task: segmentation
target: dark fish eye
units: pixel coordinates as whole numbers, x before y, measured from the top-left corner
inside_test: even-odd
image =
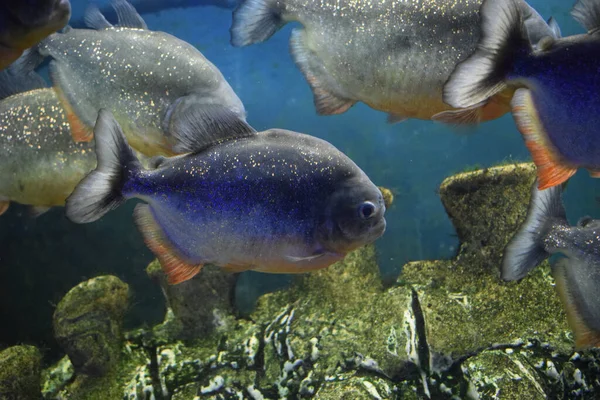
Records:
[[[372,217],[375,213],[376,207],[372,202],[366,201],[359,206],[359,216],[364,219],[368,219]]]

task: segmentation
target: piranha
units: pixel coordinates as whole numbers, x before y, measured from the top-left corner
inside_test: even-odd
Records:
[[[51,88],[43,88],[43,80],[38,75],[39,88],[27,92],[13,94],[23,86],[13,79],[20,78],[25,79],[24,86],[29,89],[34,78],[30,73],[23,76],[11,74],[10,69],[0,72],[0,91],[4,96],[14,94],[0,102],[0,215],[7,210],[11,201],[33,206],[32,210],[35,216],[54,206],[64,206],[65,201],[75,187],[96,165],[96,158],[93,143],[75,143],[72,139],[69,125],[65,113],[57,96]]]
[[[117,12],[119,27],[112,26],[102,15],[96,7],[90,7],[85,18],[89,26],[96,29],[72,29],[64,33],[57,33],[44,40],[30,58],[35,59],[37,54],[51,57],[50,68],[51,79],[67,111],[75,141],[90,140],[99,109],[106,108],[110,110],[122,127],[131,146],[147,156],[178,154],[171,132],[175,130],[185,130],[214,131],[218,129],[226,131],[247,130],[246,113],[242,103],[218,69],[193,46],[167,33],[148,30],[144,20],[126,0],[114,0],[112,4]]]
[[[600,286],[600,220],[583,217],[576,226],[569,226],[561,196],[563,189],[561,184],[541,191],[533,184],[530,204],[526,220],[518,232],[506,247],[503,258],[501,275],[502,279],[509,281],[521,279],[533,268],[552,255],[559,253],[565,256],[552,265],[552,270],[558,292],[566,310],[569,324],[575,335],[575,343],[578,348],[600,347],[600,303],[598,299],[598,290]]]
[[[135,207],[135,219],[147,245],[157,257],[172,284],[182,282],[195,276],[207,262],[235,272],[250,270],[274,273],[300,273],[327,267],[358,247],[371,243],[383,234],[386,226],[384,200],[381,192],[355,163],[328,142],[305,134],[278,129],[261,132],[247,131],[236,136],[217,133],[198,135],[198,131],[179,131],[175,133],[181,148],[189,152],[175,157],[156,159],[152,170],[143,169],[131,150],[118,124],[107,110],[101,110],[94,131],[99,166],[79,184],[67,201],[66,216],[76,223],[93,222],[131,197],[146,202]]]
[[[444,97],[448,104],[457,107],[470,107],[511,88],[517,88],[512,103],[513,116],[538,169],[539,190],[545,189],[565,182],[581,167],[587,169],[593,177],[600,177],[600,141],[597,136],[600,120],[600,0],[579,0],[572,12],[573,17],[587,29],[589,33],[561,38],[548,37],[541,40],[538,50],[534,50],[528,42],[523,26],[521,12],[517,0],[487,0],[482,7],[482,37],[477,52],[457,67],[444,88]]]
[[[324,0],[320,1],[290,0],[244,0],[234,12],[231,30],[231,45],[244,46],[265,41],[288,22],[297,21],[304,27],[293,29],[291,36],[291,50],[293,58],[312,89],[317,112],[322,115],[341,114],[360,101],[375,109],[388,113],[388,122],[393,123],[410,118],[431,119],[453,124],[471,124],[500,117],[509,111],[512,91],[507,90],[465,110],[453,109],[442,100],[442,87],[457,64],[475,51],[480,31],[480,0]],[[554,34],[555,22],[551,28],[536,11],[523,1],[518,2],[528,17],[527,24],[534,44],[543,37]]]
[[[49,35],[65,27],[71,17],[71,6],[69,0],[3,0],[0,4],[0,70],[5,69],[20,57],[24,51],[38,43]]]

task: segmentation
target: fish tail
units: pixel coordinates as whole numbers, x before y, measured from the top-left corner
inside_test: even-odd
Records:
[[[455,108],[466,108],[485,101],[507,88],[507,77],[513,69],[515,60],[524,55],[531,54],[532,48],[524,25],[520,7],[517,0],[485,0],[481,8],[481,37],[477,48],[474,53],[458,65],[450,76],[444,87],[443,98],[446,103]]]
[[[501,279],[508,281],[517,280],[522,278],[532,269],[551,255],[544,249],[543,240],[557,220],[566,223],[566,215],[562,201],[562,187],[558,185],[545,190],[538,190],[536,181],[533,185],[530,203],[526,219],[520,228],[507,245],[504,251],[501,269]]]
[[[66,200],[66,215],[72,221],[78,223],[86,223],[95,221],[111,210],[115,209],[125,201],[126,197],[123,191],[125,184],[139,173],[142,168],[133,151],[128,144],[120,126],[108,110],[102,109],[99,113],[94,130],[96,145],[97,167],[78,184],[74,191]]]
[[[5,70],[0,71],[0,100],[16,94],[47,87],[45,80],[38,74],[34,70],[40,65],[44,58],[34,47],[25,51],[22,56],[18,59]]]
[[[600,285],[600,272],[595,264],[576,258],[562,258],[552,266],[552,273],[556,283],[556,287],[567,316],[568,323],[574,334],[575,346],[578,350],[594,347],[600,347],[600,302],[598,302],[598,289]]]
[[[231,43],[233,46],[240,47],[265,41],[269,38],[287,22],[282,17],[283,8],[277,0],[243,0],[239,6],[234,11],[232,25],[230,29],[231,37]]]

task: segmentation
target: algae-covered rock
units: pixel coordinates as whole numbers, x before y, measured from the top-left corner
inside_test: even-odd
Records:
[[[122,334],[121,330],[124,313],[128,306],[129,289],[127,285],[114,276],[100,276],[81,283],[69,291],[58,305],[53,317],[53,322],[56,339],[68,355],[77,374],[92,375],[98,376],[105,373],[118,362],[122,344]]]
[[[0,399],[5,400],[36,400],[40,398],[41,373],[41,355],[39,351],[36,347],[23,345],[8,348],[0,352]]]
[[[159,262],[155,260],[148,267],[146,271],[149,276],[160,284],[163,293],[176,320],[170,324],[171,334],[175,337],[195,337],[208,334],[216,327],[224,324],[227,316],[233,313],[232,302],[236,281],[236,274],[227,273],[220,268],[210,265],[203,268],[200,273],[190,280],[174,285],[169,284]]]
[[[72,398],[94,400],[97,393],[118,393],[125,399],[291,399],[314,398],[325,400],[342,399],[550,399],[595,398],[600,388],[600,358],[597,352],[573,353],[573,342],[547,264],[537,268],[519,283],[503,283],[497,275],[503,248],[524,218],[535,173],[534,165],[520,164],[487,169],[451,177],[442,184],[439,194],[463,242],[457,257],[447,261],[420,261],[406,264],[396,286],[386,289],[380,282],[374,245],[359,249],[327,269],[299,276],[289,290],[265,295],[259,300],[255,311],[245,319],[226,314],[223,324],[187,340],[176,340],[172,328],[182,323],[174,311],[169,312],[164,323],[152,329],[139,329],[127,334],[127,347],[112,386],[103,378],[82,396],[82,385],[70,384],[60,393],[77,393]],[[178,295],[183,304],[190,295]]]

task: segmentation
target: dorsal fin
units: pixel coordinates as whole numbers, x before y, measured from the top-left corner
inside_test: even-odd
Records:
[[[238,115],[223,105],[199,103],[197,95],[190,95],[177,100],[167,114],[167,131],[176,140],[173,149],[177,154],[198,152],[223,142],[255,135],[256,131]]]
[[[550,17],[547,22],[548,26],[552,32],[555,39],[556,38],[557,39],[562,37],[562,35],[560,27],[558,23],[554,17]]]
[[[90,4],[87,8],[84,14],[84,22],[86,26],[92,29],[101,30],[113,27],[113,26],[105,17],[101,12],[98,7],[98,6],[94,4]]]
[[[146,30],[148,29],[147,25],[143,19],[132,5],[126,0],[112,0],[111,4],[115,11],[117,15],[118,19],[118,26],[122,27],[142,29]]]
[[[571,12],[572,17],[578,21],[590,34],[594,34],[600,32],[600,1],[596,0],[578,0]]]

